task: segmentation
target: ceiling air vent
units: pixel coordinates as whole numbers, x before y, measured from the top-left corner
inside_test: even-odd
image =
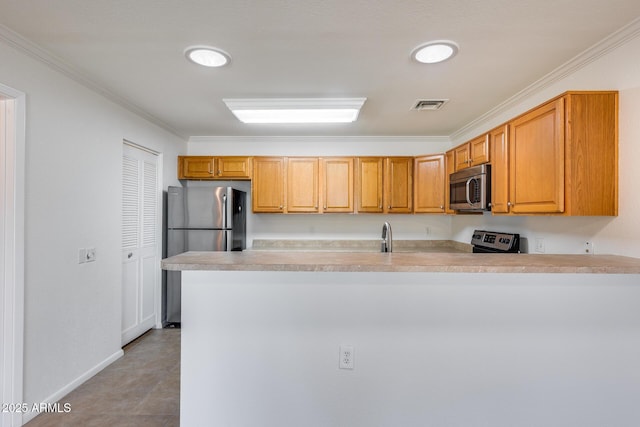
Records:
[[[421,99],[417,100],[412,109],[420,111],[423,110],[437,110],[441,108],[449,99]]]

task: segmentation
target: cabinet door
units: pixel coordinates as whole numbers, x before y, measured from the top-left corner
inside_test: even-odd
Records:
[[[414,212],[419,213],[443,213],[445,200],[444,154],[434,155],[421,157],[417,157],[414,162],[414,174],[415,178],[414,182],[415,188]]]
[[[413,208],[413,157],[394,157],[387,158],[385,163],[384,180],[385,189],[384,196],[384,205],[386,213],[411,213]]]
[[[509,166],[508,125],[504,125],[490,132],[491,158],[491,209],[494,214],[509,212]]]
[[[252,212],[261,213],[275,212],[280,213],[284,212],[285,202],[285,159],[282,157],[255,157],[253,163],[252,198]]]
[[[518,118],[511,122],[509,139],[510,175],[510,192],[511,212],[516,213],[561,213],[564,209],[564,98],[558,100],[542,106]]]
[[[468,143],[462,145],[455,148],[454,150],[455,172],[465,168],[469,167],[470,163],[470,147]]]
[[[287,163],[287,201],[286,212],[319,212],[318,195],[318,182],[319,162],[319,158],[295,158],[289,157]]]
[[[358,158],[357,163],[357,181],[356,186],[357,212],[363,212],[378,213],[383,211],[383,159],[378,157],[367,157],[365,158]]]
[[[353,212],[353,197],[354,179],[353,168],[354,162],[353,158],[323,158],[321,170],[322,184],[322,198],[323,212],[333,213],[340,212]]]
[[[454,150],[450,150],[445,153],[445,213],[450,214],[455,214],[457,211],[450,209],[450,192],[449,188],[450,186],[450,174],[455,172],[455,154]]]
[[[210,156],[178,156],[178,179],[205,179],[214,177],[214,157]]]
[[[217,163],[216,172],[216,177],[221,178],[250,179],[250,158],[246,157],[220,157],[216,159]]]
[[[488,163],[490,160],[489,139],[489,135],[487,134],[473,140],[469,142],[469,162],[470,166],[480,165],[481,164]]]

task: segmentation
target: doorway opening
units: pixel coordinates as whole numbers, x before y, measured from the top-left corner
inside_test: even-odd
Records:
[[[0,308],[0,388],[2,403],[19,404],[23,401],[23,352],[24,330],[24,200],[25,146],[25,94],[0,84]],[[22,426],[22,416],[19,411],[4,411],[0,412],[0,427]]]

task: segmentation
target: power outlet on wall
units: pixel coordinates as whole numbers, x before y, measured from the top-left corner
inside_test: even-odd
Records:
[[[586,241],[584,244],[584,250],[585,254],[594,254],[594,247],[593,242],[589,241]]]
[[[544,238],[536,238],[535,241],[535,251],[539,253],[545,253],[545,243]]]
[[[339,348],[339,369],[347,369],[351,370],[354,369],[354,350],[353,346],[347,345],[341,345]]]

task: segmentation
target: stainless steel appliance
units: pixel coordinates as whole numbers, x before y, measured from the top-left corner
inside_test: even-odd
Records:
[[[491,196],[490,192],[491,186],[490,165],[486,164],[472,167],[450,174],[450,209],[462,211],[481,211],[490,210],[490,204]]]
[[[167,198],[167,257],[190,251],[240,251],[246,248],[246,193],[230,187],[169,187]],[[165,300],[165,314],[164,319],[166,323],[177,324],[181,322],[181,273],[168,271],[167,276]]]
[[[520,234],[496,232],[480,230],[475,230],[472,237],[471,244],[473,245],[472,252],[475,253],[520,253]]]

